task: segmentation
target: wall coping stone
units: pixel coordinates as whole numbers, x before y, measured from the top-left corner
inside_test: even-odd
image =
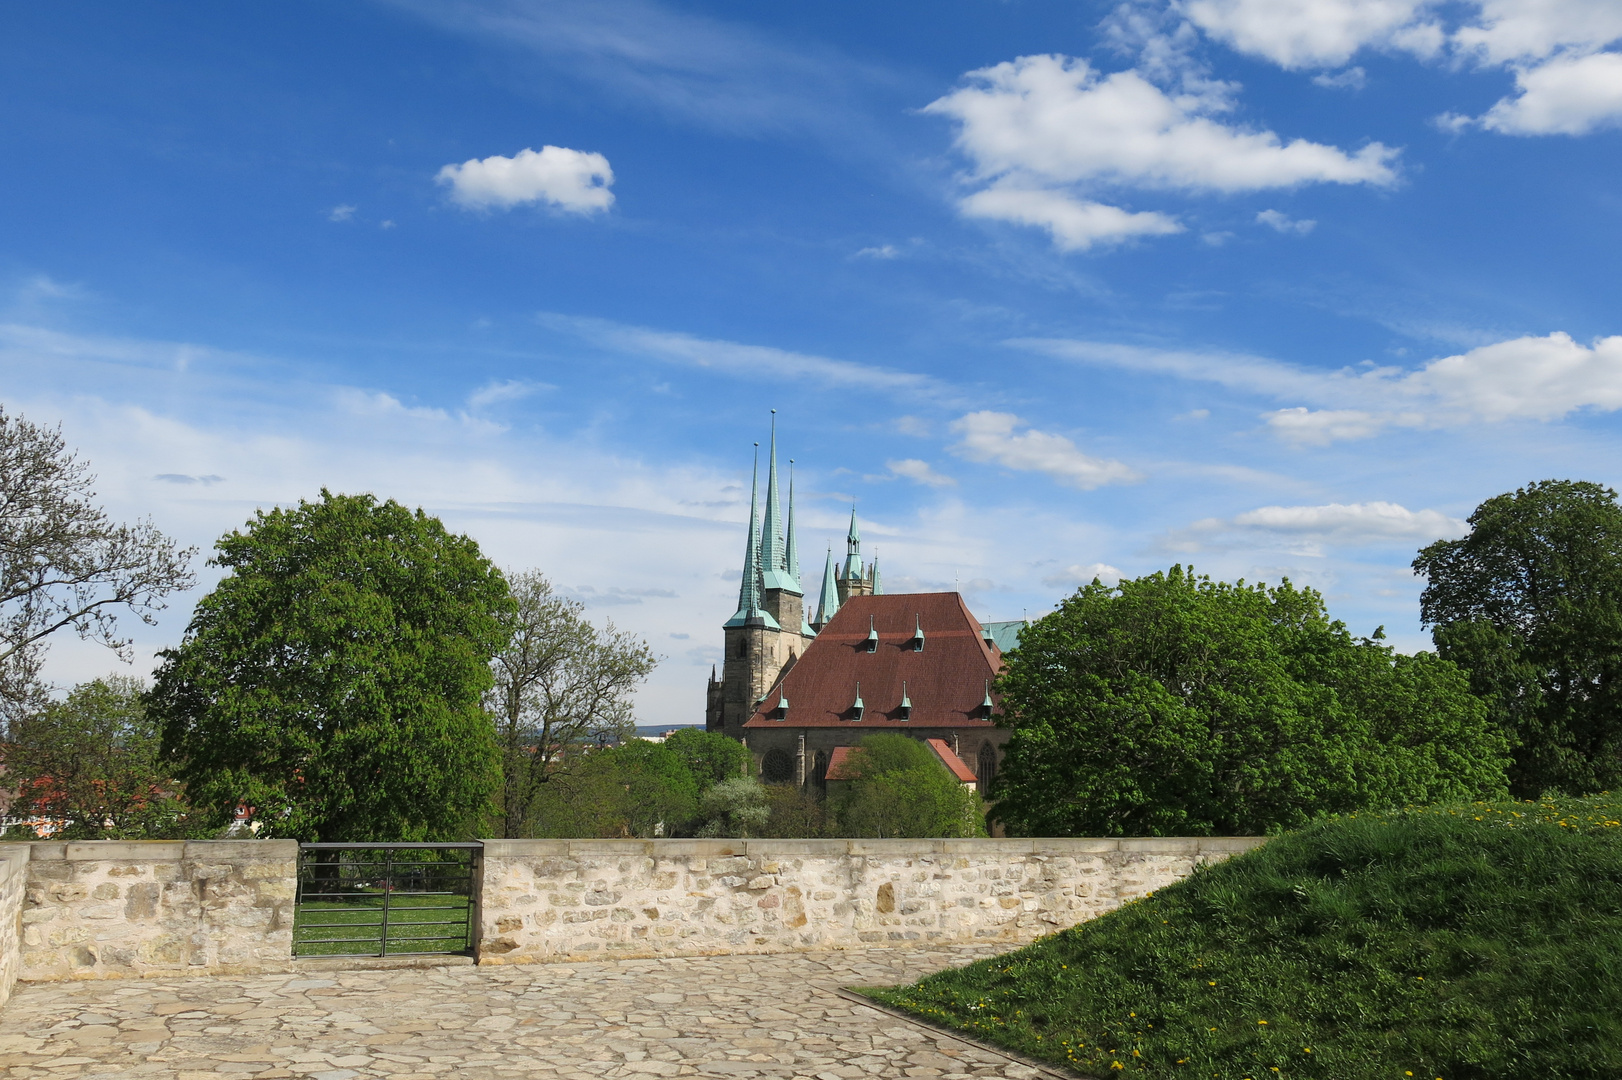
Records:
[[[515,858],[599,856],[696,857],[771,856],[914,855],[1061,855],[1121,852],[1162,855],[1231,854],[1262,846],[1267,837],[1231,837],[1038,838],[995,839],[981,838],[941,839],[652,839],[648,840],[582,839],[491,839],[482,841],[485,858]]]

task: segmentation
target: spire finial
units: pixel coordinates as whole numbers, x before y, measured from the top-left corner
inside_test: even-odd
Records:
[[[837,612],[839,605],[836,583],[836,570],[832,560],[830,540],[826,557],[823,581],[813,626],[819,632]]]
[[[765,514],[761,532],[761,556],[762,588],[767,591],[779,590],[797,595],[803,595],[796,576],[790,573],[781,509],[777,472],[775,425],[776,410],[773,408]]]
[[[850,525],[847,535],[847,555],[842,575],[847,579],[859,579],[863,577],[863,567],[860,552],[860,535],[855,506],[853,502]]]

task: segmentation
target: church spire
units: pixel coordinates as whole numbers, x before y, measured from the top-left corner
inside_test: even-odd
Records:
[[[758,442],[751,489],[751,509],[744,565],[741,580],[738,611],[723,625],[727,627],[746,626],[765,626],[774,629],[778,628],[775,618],[761,608],[761,564],[759,544],[758,513]]]
[[[843,578],[860,580],[864,575],[860,553],[860,535],[855,508],[853,505],[850,525],[847,537],[847,555],[843,570]]]
[[[796,587],[802,592],[797,542],[794,517],[794,481],[793,470],[794,460],[790,459],[788,502],[786,525],[786,571]]]
[[[784,590],[797,595],[803,595],[798,582],[788,569],[778,484],[775,433],[775,420],[776,410],[772,410],[772,430],[769,454],[767,495],[764,521],[761,527],[760,557],[763,590]]]
[[[883,595],[883,591],[879,571],[878,557],[875,549],[875,557],[869,568],[869,577],[872,595]]]
[[[835,578],[836,574],[830,547],[827,554],[823,580],[814,625],[818,631],[829,622],[837,611],[839,604]]]

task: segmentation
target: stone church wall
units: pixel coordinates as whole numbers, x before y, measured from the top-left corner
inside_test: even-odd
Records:
[[[0,1005],[8,999],[16,981],[21,963],[22,912],[29,852],[26,843],[0,844]]]
[[[971,840],[841,840],[485,841],[480,910],[480,964],[500,964],[635,957],[778,952],[829,948],[999,942],[1013,947],[1104,913],[1189,875],[1197,867],[1261,845],[1263,838]]]

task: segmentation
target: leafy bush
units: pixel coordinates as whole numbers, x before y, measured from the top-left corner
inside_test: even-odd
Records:
[[[1202,1080],[1444,1078],[1448,1080],[1602,1080],[1622,1075],[1622,803],[1606,797],[1562,802],[1470,804],[1335,819],[1283,837],[1118,910],[1010,954],[932,976],[908,988],[870,992],[878,1000],[1031,1055],[1098,1076],[1124,1072]]]
[[[714,783],[705,790],[700,798],[699,817],[704,821],[695,834],[702,837],[739,837],[760,836],[772,813],[766,787],[752,777],[734,776]]]
[[[853,752],[850,768],[857,776],[843,792],[831,797],[840,835],[857,837],[968,837],[985,835],[980,799],[946,770],[924,743],[900,734],[878,733],[863,737]]]
[[[1014,729],[993,792],[997,814],[1014,834],[1039,836],[1258,834],[1302,824],[1316,816],[1360,809],[1504,795],[1508,742],[1453,663],[1426,653],[1402,657],[1376,640],[1356,638],[1326,615],[1321,596],[1308,588],[1221,583],[1175,568],[1112,587],[1093,582],[1025,629],[1000,681],[1004,724]]]

